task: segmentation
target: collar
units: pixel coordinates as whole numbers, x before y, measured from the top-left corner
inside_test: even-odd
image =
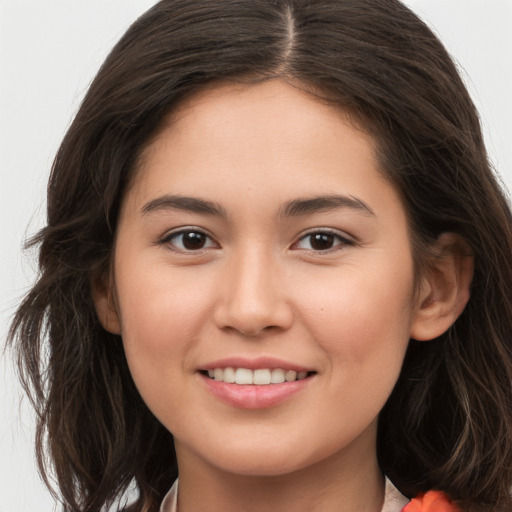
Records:
[[[380,512],[400,512],[410,501],[403,495],[399,491],[390,480],[386,476],[384,505]],[[178,512],[177,507],[178,485],[178,480],[176,480],[164,499],[161,505],[160,512]]]

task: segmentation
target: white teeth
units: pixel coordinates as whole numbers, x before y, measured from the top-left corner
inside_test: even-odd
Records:
[[[254,370],[254,384],[260,385],[264,385],[272,383],[271,382],[271,373],[269,369],[256,369],[258,370]]]
[[[251,370],[243,368],[238,368],[235,372],[235,383],[245,385],[249,384],[253,384],[253,373]]]
[[[235,383],[235,371],[233,368],[229,367],[224,369],[223,380],[227,383]]]
[[[285,371],[282,369],[273,369],[271,375],[271,383],[273,384],[277,384],[285,382]]]
[[[298,373],[292,370],[290,370],[285,373],[285,379],[287,382],[291,382],[295,380],[296,380],[297,374]]]
[[[280,384],[286,382],[291,382],[305,379],[308,375],[307,371],[297,372],[293,370],[285,370],[280,368],[272,369],[260,369],[252,370],[244,368],[236,368],[229,367],[225,368],[219,368],[211,369],[207,371],[209,377],[216,381],[221,381],[227,383],[234,383],[242,385],[249,385],[253,384],[257,385]]]

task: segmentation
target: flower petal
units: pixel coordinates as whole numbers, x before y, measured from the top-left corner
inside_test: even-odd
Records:
[[[404,507],[403,512],[461,512],[460,508],[456,505],[441,491],[428,491],[428,492],[412,499],[410,503]]]

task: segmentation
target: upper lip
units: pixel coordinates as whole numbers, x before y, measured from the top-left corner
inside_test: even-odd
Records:
[[[252,370],[261,369],[274,369],[293,370],[298,372],[305,371],[311,372],[313,369],[305,366],[277,358],[265,356],[255,358],[237,357],[222,358],[202,365],[199,369],[202,370],[212,370],[216,368],[226,368],[230,367],[235,368],[244,368]]]

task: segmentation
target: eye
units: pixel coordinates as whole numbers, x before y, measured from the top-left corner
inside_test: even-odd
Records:
[[[300,238],[293,248],[318,252],[327,251],[334,249],[339,246],[348,245],[353,245],[353,242],[332,231],[325,230],[310,233]]]
[[[170,245],[177,251],[188,252],[198,251],[214,247],[218,247],[218,244],[207,234],[197,229],[183,229],[179,231],[171,233],[162,240],[162,243]]]

